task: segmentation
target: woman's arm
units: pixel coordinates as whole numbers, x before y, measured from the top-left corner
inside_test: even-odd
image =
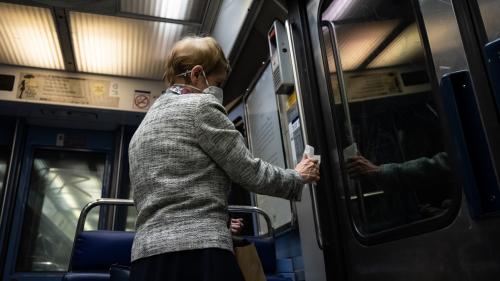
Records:
[[[312,177],[317,180],[319,175],[317,174],[307,178],[306,172],[310,174],[312,170],[317,171],[317,166],[313,167],[314,161],[309,159],[307,168],[301,173],[291,169],[283,169],[272,165],[258,158],[254,158],[245,145],[241,135],[235,128],[233,124],[228,118],[224,108],[215,98],[209,95],[205,95],[198,105],[195,120],[195,128],[197,131],[199,144],[206,153],[225,171],[232,181],[236,182],[246,189],[257,193],[275,196],[290,199],[299,199],[305,180],[310,182]]]

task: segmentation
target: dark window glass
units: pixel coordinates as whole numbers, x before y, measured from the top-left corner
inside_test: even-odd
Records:
[[[443,146],[439,117],[434,100],[434,91],[427,77],[433,74],[428,72],[419,30],[409,0],[355,1],[333,1],[322,13],[323,34],[328,65],[332,83],[332,94],[331,101],[339,131],[344,181],[352,219],[361,235],[366,236],[390,229],[398,228],[444,214],[449,209],[457,191],[452,175],[447,153]]]
[[[91,201],[101,198],[106,155],[104,153],[50,150],[39,149],[35,151],[31,170],[28,199],[24,216],[20,247],[17,263],[16,270],[21,272],[36,271],[67,271],[77,223],[82,208]],[[97,229],[99,217],[99,208],[94,208],[87,217],[85,228],[87,230]]]
[[[498,16],[500,13],[500,2],[497,0],[477,0],[480,10],[481,15],[488,39],[490,42],[500,38],[500,17]]]

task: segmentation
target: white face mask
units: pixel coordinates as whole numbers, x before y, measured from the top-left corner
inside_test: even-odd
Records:
[[[202,73],[205,79],[207,86],[202,92],[206,94],[210,94],[216,97],[216,98],[222,105],[223,101],[223,89],[219,87],[215,86],[210,86],[210,84],[209,84],[205,74],[204,71]]]
[[[181,84],[195,89],[205,94],[210,94],[216,97],[216,98],[222,105],[223,101],[223,92],[222,88],[215,86],[210,86],[210,85],[204,71],[202,69],[202,73],[204,77],[207,87],[202,91],[196,87],[195,87],[191,85],[187,85]],[[184,76],[186,77],[190,72],[191,74],[191,70],[189,70],[185,72],[177,75],[178,76]]]

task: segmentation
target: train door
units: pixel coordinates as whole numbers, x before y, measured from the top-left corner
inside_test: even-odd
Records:
[[[500,256],[493,250],[500,247],[497,237],[500,227],[498,212],[498,146],[500,142],[498,132],[498,110],[495,106],[492,76],[487,75],[487,63],[492,62],[477,47],[481,33],[476,30],[480,12],[475,8],[487,5],[481,12],[498,10],[496,1],[369,1],[334,1],[309,1],[300,9],[307,22],[311,41],[310,58],[315,65],[307,69],[316,72],[317,93],[310,94],[320,112],[310,114],[322,121],[330,167],[326,167],[333,176],[331,187],[323,181],[320,188],[333,190],[335,205],[323,206],[323,211],[334,215],[323,220],[322,225],[327,231],[324,242],[338,251],[345,271],[329,272],[331,278],[339,277],[350,280],[498,280]],[[495,25],[495,18],[483,14],[484,26]],[[328,264],[331,253],[324,253]],[[478,150],[482,158],[475,158]]]
[[[28,127],[19,182],[15,203],[13,221],[10,233],[6,265],[3,280],[61,280],[63,273],[67,271],[77,222],[81,209],[89,202],[99,198],[108,196],[114,140],[113,133],[106,132],[38,127]],[[87,230],[105,226],[102,214],[103,210],[91,211],[86,226]]]

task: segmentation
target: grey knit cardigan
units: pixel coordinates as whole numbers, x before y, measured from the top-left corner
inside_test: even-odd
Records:
[[[299,174],[291,169],[281,169],[252,156],[246,147],[242,137],[228,118],[224,107],[211,94],[189,94],[179,95],[168,92],[160,97],[152,106],[132,138],[129,147],[130,178],[133,191],[133,197],[138,214],[136,224],[136,233],[132,249],[132,261],[142,258],[169,252],[208,248],[220,248],[232,251],[232,241],[228,223],[227,200],[232,180],[252,192],[290,199],[299,199],[304,182]]]

